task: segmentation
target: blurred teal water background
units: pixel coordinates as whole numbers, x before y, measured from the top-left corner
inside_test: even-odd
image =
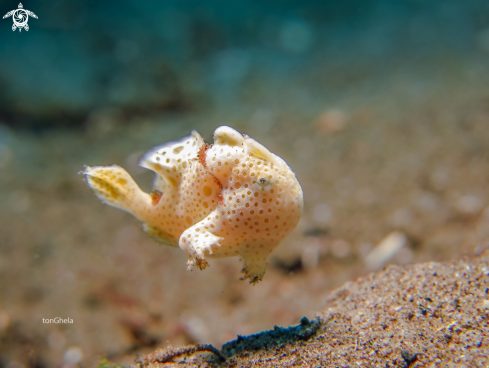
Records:
[[[55,1],[24,3],[25,7],[38,15],[39,19],[30,18],[31,31],[27,32],[11,31],[12,17],[2,20],[0,51],[0,117],[8,126],[40,130],[50,127],[81,125],[94,109],[112,106],[129,112],[168,111],[185,111],[192,108],[219,107],[241,102],[243,90],[253,81],[265,79],[279,90],[287,80],[306,77],[319,80],[319,85],[299,85],[302,94],[308,94],[309,103],[320,101],[347,83],[359,83],[374,71],[408,65],[418,68],[429,58],[486,56],[489,51],[489,5],[484,0],[448,0],[443,2],[410,0],[332,1],[233,1],[97,1],[59,0]],[[17,1],[0,1],[0,7],[4,13],[17,8]]]

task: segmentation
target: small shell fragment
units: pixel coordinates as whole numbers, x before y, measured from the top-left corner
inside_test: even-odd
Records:
[[[396,253],[400,251],[407,243],[408,240],[406,235],[399,231],[393,231],[388,235],[366,256],[365,261],[366,265],[369,270],[376,270],[380,269],[383,265],[394,257]]]

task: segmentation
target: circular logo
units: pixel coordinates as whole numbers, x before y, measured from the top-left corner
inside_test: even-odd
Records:
[[[16,26],[20,28],[26,26],[26,25],[28,21],[28,15],[27,11],[21,8],[14,11],[12,18],[15,25]]]

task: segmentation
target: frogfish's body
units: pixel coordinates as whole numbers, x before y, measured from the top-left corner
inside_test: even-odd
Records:
[[[86,167],[84,172],[88,185],[103,202],[131,213],[143,223],[144,231],[162,243],[173,246],[178,246],[188,254],[188,268],[196,266],[202,269],[208,266],[206,258],[218,258],[240,256],[244,264],[242,279],[249,279],[252,284],[262,280],[269,255],[296,226],[301,217],[303,205],[303,193],[295,175],[284,161],[253,139],[227,126],[221,126],[214,132],[214,145],[207,145],[196,131],[181,140],[164,144],[149,151],[140,159],[139,165],[155,172],[154,191],[150,194],[143,192],[128,173],[118,165],[103,167]]]

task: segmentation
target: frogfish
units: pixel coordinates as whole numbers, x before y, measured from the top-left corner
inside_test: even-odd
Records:
[[[221,126],[214,131],[214,144],[206,144],[201,136],[194,130],[190,136],[155,147],[140,157],[139,166],[156,172],[152,193],[143,192],[127,171],[118,165],[85,167],[83,173],[89,186],[102,202],[130,213],[143,222],[143,228],[146,233],[163,244],[180,248],[188,254],[187,268],[197,267],[202,270],[208,266],[207,258],[219,258],[239,256],[243,263],[242,280],[248,279],[251,284],[262,281],[270,254],[296,226],[301,218],[303,207],[303,192],[295,174],[283,159],[272,153],[260,143],[228,126]]]

